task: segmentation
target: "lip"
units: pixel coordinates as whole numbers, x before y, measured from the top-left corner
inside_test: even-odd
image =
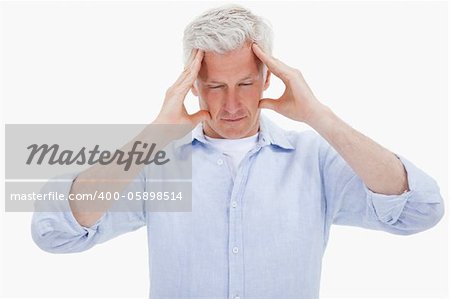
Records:
[[[246,116],[234,119],[228,119],[222,118],[223,121],[232,122],[237,122],[245,118],[245,117]]]

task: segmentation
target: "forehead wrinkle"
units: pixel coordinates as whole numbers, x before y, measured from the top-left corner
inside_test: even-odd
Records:
[[[256,76],[252,74],[250,74],[243,77],[244,78],[237,80],[239,81],[243,81],[249,79],[254,79]],[[207,80],[204,82],[208,83],[225,84],[225,82],[223,82],[216,80]]]
[[[204,84],[227,84],[226,82],[230,80],[239,82],[245,80],[258,78],[261,70],[260,66],[260,62],[249,46],[248,48],[243,48],[224,54],[217,54],[213,52],[206,52],[199,72],[198,77]],[[235,79],[241,74],[245,75],[239,79]]]

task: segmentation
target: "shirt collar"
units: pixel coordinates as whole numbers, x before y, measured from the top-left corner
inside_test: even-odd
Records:
[[[291,150],[296,149],[288,138],[286,134],[287,132],[278,126],[274,123],[266,116],[261,114],[260,117],[260,137],[259,142],[260,140],[262,146],[271,144],[279,147],[285,149]]]
[[[264,115],[260,114],[260,125],[258,142],[262,147],[268,145],[272,145],[277,146],[281,148],[291,150],[295,149],[295,148],[286,135],[287,132],[275,124]],[[181,139],[175,141],[175,147],[183,146],[188,144],[192,144],[196,141],[206,144],[208,142],[205,137],[203,130],[203,124],[199,123],[190,133],[190,139],[187,135]]]

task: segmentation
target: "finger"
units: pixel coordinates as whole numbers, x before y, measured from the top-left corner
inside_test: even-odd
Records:
[[[199,50],[197,49],[193,49],[191,52],[190,56],[189,56],[188,60],[185,65],[183,71],[179,76],[174,84],[175,85],[179,84],[183,79],[186,73],[190,68],[195,58],[198,53]]]
[[[191,64],[191,70],[195,78],[194,77],[194,82],[197,77],[199,71],[201,67],[202,62],[204,57],[204,51],[200,50],[199,49],[195,56],[193,61]]]
[[[199,50],[196,54],[195,58],[194,59],[189,67],[185,72],[185,76],[183,76],[181,82],[180,81],[180,86],[184,95],[185,96],[193,85],[198,76],[201,66],[204,55],[203,51]]]
[[[166,97],[165,101],[169,102],[176,107],[184,107],[184,102],[187,94],[193,85],[196,79],[201,66],[202,61],[204,56],[204,51],[198,50],[193,60],[190,64],[182,73],[174,84],[168,89],[166,93]]]
[[[189,117],[194,124],[197,124],[202,121],[209,120],[211,117],[209,111],[205,110],[201,110],[193,114],[189,115]]]
[[[185,88],[184,84],[188,84],[188,88],[192,87],[191,86],[195,81],[198,75],[204,55],[204,51],[200,50],[198,50],[193,57],[193,58],[190,62],[185,68],[182,73],[177,80],[174,85],[178,86],[179,85],[183,85]]]
[[[171,88],[175,94],[180,96],[180,101],[183,101],[185,96],[189,91],[196,79],[198,75],[204,55],[204,51],[198,50],[194,58],[188,66],[184,70],[178,78],[177,81],[173,84]]]
[[[198,49],[194,49],[196,48],[192,49],[192,50],[187,61],[185,65],[185,69],[186,68],[191,64],[195,57],[198,51]]]
[[[258,108],[263,109],[270,109],[276,111],[278,111],[278,108],[280,104],[280,101],[278,100],[267,98],[262,98],[259,103]]]
[[[267,66],[270,71],[282,80],[282,81],[286,83],[289,74],[292,70],[293,69],[279,60],[267,54],[255,43],[252,44],[252,49],[256,56]]]

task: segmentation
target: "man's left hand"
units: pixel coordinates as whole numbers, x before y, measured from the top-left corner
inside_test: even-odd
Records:
[[[271,109],[291,119],[309,124],[311,120],[324,106],[318,101],[305,81],[300,71],[285,64],[279,60],[263,52],[261,48],[257,44],[253,43],[252,46],[253,51],[258,58],[265,64],[272,73],[282,80],[286,87],[284,92],[280,98],[276,99],[264,98],[260,100],[259,108],[266,108]]]

